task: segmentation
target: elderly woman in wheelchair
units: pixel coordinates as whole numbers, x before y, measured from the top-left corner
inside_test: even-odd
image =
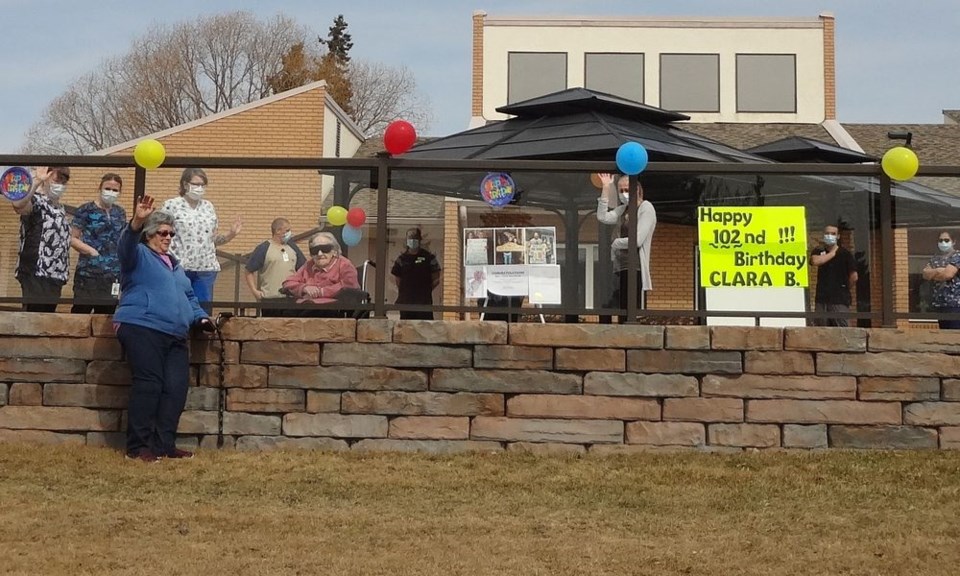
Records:
[[[297,316],[334,317],[345,315],[341,309],[345,305],[350,306],[365,303],[368,297],[361,289],[358,280],[357,270],[349,260],[341,254],[341,248],[334,235],[328,232],[319,232],[310,239],[309,250],[310,257],[305,264],[284,282],[282,291],[290,295],[302,308]],[[348,310],[346,315],[352,315],[354,310]],[[342,306],[334,306],[335,302]]]

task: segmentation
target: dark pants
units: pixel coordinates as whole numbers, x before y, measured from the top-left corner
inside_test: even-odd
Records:
[[[434,314],[431,312],[407,311],[400,311],[400,319],[421,320],[434,320]]]
[[[624,310],[627,308],[629,291],[628,287],[629,275],[626,270],[616,271],[616,286],[610,300],[610,306],[614,305]],[[638,310],[642,305],[642,300],[643,284],[641,271],[637,269],[637,286],[636,297]],[[612,320],[610,316],[600,316],[600,323],[605,324],[609,324]],[[619,315],[619,323],[624,324],[628,318],[624,315]]]
[[[21,285],[23,301],[22,307],[25,312],[56,312],[57,302],[61,296],[63,284],[58,281],[49,278],[25,275],[17,278]]]
[[[128,453],[135,453],[144,447],[159,455],[169,454],[175,447],[176,432],[181,414],[185,405],[189,384],[189,362],[187,340],[144,327],[130,324],[122,324],[117,332],[132,374],[132,383],[129,397],[127,439],[126,448]]]
[[[114,281],[113,279],[90,279],[76,278],[74,282],[74,303],[70,313],[79,314],[113,314],[116,308],[116,298],[110,294]]]
[[[525,296],[504,296],[498,295],[488,292],[488,299],[478,299],[478,304],[481,308],[490,307],[499,307],[520,308],[524,302]],[[495,313],[483,313],[484,320],[493,321],[520,322],[520,314]]]
[[[939,320],[938,323],[940,329],[960,329],[960,320]],[[960,313],[960,307],[937,307],[936,311],[940,313]]]
[[[851,310],[848,305],[840,304],[829,304],[821,302],[815,302],[815,312],[834,313],[847,313]],[[849,319],[841,317],[830,317],[826,318],[818,318],[813,321],[815,326],[838,327],[849,327]]]

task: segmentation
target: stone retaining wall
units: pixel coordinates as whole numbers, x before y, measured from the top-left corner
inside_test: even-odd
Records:
[[[418,321],[233,318],[224,327],[226,407],[223,423],[228,446],[251,450],[296,447],[336,450],[416,450],[432,452],[513,450],[612,453],[652,450],[709,450],[847,448],[960,449],[960,332],[880,329],[683,327]],[[50,314],[1,313],[0,318],[0,442],[50,442],[122,447],[129,374],[108,318]],[[219,342],[201,336],[191,344],[191,388],[180,428],[183,446],[215,447],[217,428]]]

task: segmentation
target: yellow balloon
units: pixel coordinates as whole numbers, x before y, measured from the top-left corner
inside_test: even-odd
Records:
[[[343,207],[335,205],[330,207],[327,212],[327,220],[331,225],[338,226],[343,226],[346,222],[348,211]]]
[[[147,139],[139,142],[134,149],[134,158],[137,164],[145,169],[154,169],[160,166],[163,162],[165,158],[165,149],[162,143],[154,139]]]
[[[884,171],[891,179],[899,181],[905,181],[914,177],[918,170],[919,166],[918,158],[914,152],[908,148],[902,146],[898,146],[888,150],[882,157],[881,164]]]

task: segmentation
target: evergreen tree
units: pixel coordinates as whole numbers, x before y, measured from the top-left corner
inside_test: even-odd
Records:
[[[353,45],[351,34],[347,31],[348,24],[341,13],[334,19],[334,23],[329,29],[327,39],[322,38],[318,38],[319,43],[327,47],[329,53],[336,61],[340,65],[346,67],[349,63],[350,59],[349,52]]]

